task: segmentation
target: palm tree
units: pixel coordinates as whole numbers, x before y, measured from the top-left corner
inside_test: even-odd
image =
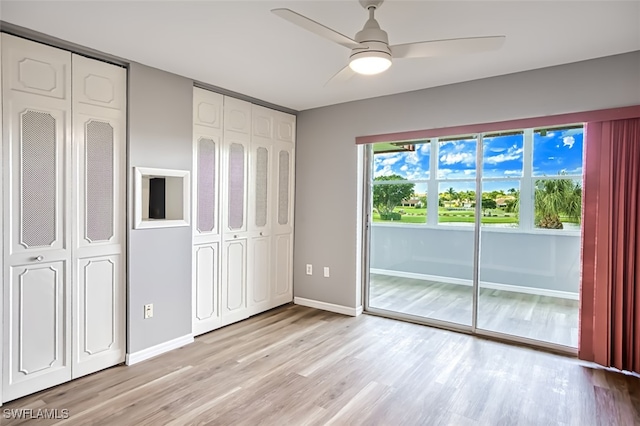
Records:
[[[447,194],[449,195],[449,200],[452,201],[456,198],[458,194],[456,192],[453,187],[451,187],[447,190]]]
[[[564,229],[560,217],[563,216],[569,219],[579,221],[581,216],[581,211],[582,191],[580,183],[577,183],[570,179],[547,179],[536,181],[534,200],[536,226],[549,229]]]

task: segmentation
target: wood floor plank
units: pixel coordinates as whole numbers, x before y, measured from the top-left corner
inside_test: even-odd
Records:
[[[567,299],[484,288],[480,288],[478,304],[478,327],[485,330],[494,331],[577,348],[578,340],[578,323],[579,301]],[[473,288],[469,286],[376,274],[370,274],[370,307],[471,326],[472,314]]]
[[[579,362],[575,359],[453,332],[367,315],[354,318],[294,305],[288,305],[199,337],[192,344],[130,367],[118,366],[6,404],[2,409],[68,409],[71,416],[65,420],[41,420],[38,425],[239,425],[415,425],[545,425],[640,425],[640,378]],[[1,418],[0,425],[31,425],[33,420]],[[437,310],[446,305],[443,297]]]

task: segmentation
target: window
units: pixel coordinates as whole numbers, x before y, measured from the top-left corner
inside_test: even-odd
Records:
[[[385,221],[407,223],[425,223],[427,215],[427,183],[430,177],[431,144],[427,141],[407,141],[401,142],[376,144],[374,148],[372,212],[372,218],[374,222]]]
[[[473,226],[478,212],[482,226],[527,229],[554,229],[579,230],[581,209],[582,181],[583,125],[573,125],[561,127],[519,130],[416,141],[385,142],[373,145],[373,222],[419,223],[431,225]],[[480,140],[482,144],[481,157],[479,151]],[[427,205],[435,206],[430,211]],[[482,193],[477,196],[478,187]]]
[[[580,226],[582,195],[583,140],[584,136],[583,126],[573,126],[564,128],[536,129],[533,133],[533,154],[534,222],[535,228],[554,229],[571,229],[578,230]]]

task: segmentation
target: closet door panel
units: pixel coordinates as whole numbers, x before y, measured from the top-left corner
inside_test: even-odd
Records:
[[[5,325],[4,365],[5,363],[3,398],[7,401],[35,392],[71,379],[70,361],[68,355],[70,346],[68,313],[64,311],[68,303],[68,296],[65,283],[67,275],[65,261],[57,261],[39,264],[12,266],[10,270],[10,281],[6,284],[5,293],[8,297],[11,307],[5,314],[8,320]]]
[[[223,325],[238,321],[249,316],[247,309],[246,274],[247,263],[246,259],[247,253],[247,239],[238,239],[224,242],[223,263],[222,300],[221,312]]]
[[[70,223],[70,198],[69,194],[71,157],[70,76],[71,53],[1,33],[2,51],[2,72],[3,134],[2,138],[3,204],[3,356],[2,362],[3,400],[8,401],[65,381],[71,377],[70,348],[70,260],[71,256],[69,231]]]
[[[288,302],[292,300],[292,258],[293,234],[274,235],[274,266],[275,272],[274,276],[273,291],[274,300],[279,304]]]
[[[212,135],[222,131],[223,125],[222,119],[223,115],[224,96],[210,91],[198,88],[194,88],[193,97],[194,95],[193,112],[194,125],[209,129],[214,129],[208,131],[209,133],[213,131]]]
[[[224,98],[224,132],[235,132],[244,135],[248,138],[250,136],[251,122],[251,103],[226,96]]]
[[[252,313],[257,313],[269,308],[269,304],[271,296],[271,257],[270,255],[272,242],[271,237],[255,237],[250,240],[250,244],[248,276],[248,298]]]
[[[72,238],[73,244],[73,289],[74,311],[78,315],[73,317],[73,377],[77,377],[106,368],[124,361],[125,351],[125,253],[125,204],[126,70],[120,67],[73,54],[72,58],[73,84],[73,190],[72,194],[73,216]]]
[[[219,281],[218,277],[219,271],[219,243],[214,243],[194,246],[193,256],[194,260],[194,302],[193,309],[194,313],[193,330],[194,335],[205,333],[219,326],[220,322],[220,310]]]
[[[74,338],[78,342],[74,347],[73,357],[75,362],[73,368],[73,376],[78,377],[105,368],[105,363],[113,365],[123,362],[121,354],[125,350],[121,330],[124,326],[125,302],[125,295],[122,283],[124,279],[120,254],[90,258],[79,259],[77,274],[78,303],[77,334]]]
[[[3,55],[5,86],[8,90],[21,92],[63,101],[69,101],[70,95],[70,53],[65,51],[9,35],[3,33]]]

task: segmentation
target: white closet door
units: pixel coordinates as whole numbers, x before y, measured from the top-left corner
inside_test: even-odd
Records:
[[[274,125],[275,133],[274,156],[276,179],[274,215],[273,260],[274,275],[272,287],[272,294],[274,306],[290,302],[293,298],[293,291],[292,287],[293,277],[292,271],[294,208],[293,198],[294,194],[295,158],[295,117],[286,113],[274,112]]]
[[[276,173],[276,199],[274,227],[274,233],[278,234],[289,233],[293,233],[293,221],[294,205],[293,201],[294,191],[294,181],[295,171],[294,167],[295,157],[294,145],[295,141],[295,117],[291,115],[279,112],[274,112],[275,120],[275,135],[274,158]]]
[[[273,111],[263,107],[252,105],[252,128],[249,177],[250,181],[249,190],[249,238],[247,295],[249,308],[252,314],[258,313],[270,308],[272,275],[271,276],[272,213],[274,177],[273,168]]]
[[[220,308],[220,251],[221,242],[220,225],[221,175],[220,171],[221,165],[223,118],[223,96],[203,89],[194,88],[194,107],[193,111],[194,123],[194,165],[194,195],[193,280],[193,315],[192,328],[194,335],[205,333],[219,327],[221,319]]]
[[[70,268],[71,254],[68,230],[71,223],[68,214],[70,205],[68,168],[70,164],[71,85],[70,76],[71,54],[61,50],[2,34],[3,168],[4,223],[3,228],[4,263],[3,274],[4,287],[3,302],[3,400],[8,401],[71,379],[70,345],[71,313]]]
[[[125,155],[126,69],[73,54],[72,60],[74,149],[73,222],[73,296],[74,302],[72,359],[73,363],[73,377],[79,377],[123,362],[125,355],[125,195]]]
[[[248,185],[248,160],[250,147],[251,109],[250,103],[231,98],[224,97],[224,168],[223,229],[222,275],[221,292],[222,299],[221,308],[222,324],[228,324],[240,320],[249,316],[247,304],[247,256],[248,220],[247,215]]]

